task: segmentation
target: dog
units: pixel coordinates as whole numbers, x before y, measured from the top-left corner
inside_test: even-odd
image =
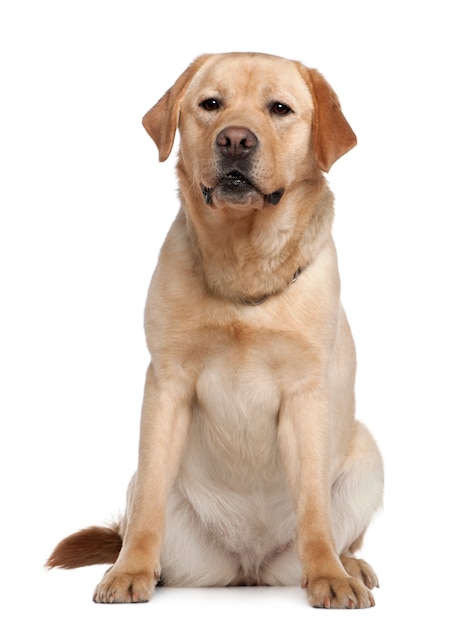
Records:
[[[354,555],[375,512],[382,506],[383,466],[379,449],[366,427],[354,418],[355,347],[341,302],[337,258],[332,236],[333,197],[324,176],[336,160],[356,145],[356,137],[343,114],[337,96],[321,74],[299,62],[261,53],[227,53],[199,56],[143,118],[143,125],[158,148],[160,162],[169,158],[177,129],[181,138],[177,166],[181,207],[164,243],[150,285],[145,313],[145,332],[151,359],[146,377],[141,422],[138,467],[129,485],[125,515],[113,527],[89,527],[61,541],[51,555],[46,566],[68,568],[100,563],[113,564],[95,590],[94,601],[102,603],[149,602],[157,584],[179,586],[302,585],[313,607],[363,608],[375,605],[371,589],[379,585],[372,567]]]

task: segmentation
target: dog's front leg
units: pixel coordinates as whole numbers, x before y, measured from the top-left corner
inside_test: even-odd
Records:
[[[115,564],[105,575],[95,591],[94,601],[105,603],[144,602],[150,599],[160,575],[159,555],[163,538],[167,497],[175,479],[190,422],[190,404],[183,380],[176,381],[172,376],[157,376],[152,363],[147,371],[141,422],[138,469],[135,478],[134,490],[127,512],[127,523],[121,551]]]
[[[297,525],[297,548],[303,569],[302,586],[307,588],[309,602],[313,607],[336,608],[360,608],[372,606],[374,602],[372,594],[359,580],[347,574],[337,554],[332,530],[330,510],[330,466],[332,450],[331,411],[328,395],[324,390],[296,393],[283,401],[279,419],[279,444],[295,506]]]

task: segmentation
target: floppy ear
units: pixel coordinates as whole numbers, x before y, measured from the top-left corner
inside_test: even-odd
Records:
[[[337,96],[325,79],[318,71],[311,69],[309,73],[309,84],[314,104],[314,123],[313,134],[315,157],[318,164],[322,171],[328,172],[335,161],[356,145],[357,141],[356,136],[344,116]]]
[[[144,116],[142,122],[147,132],[156,144],[159,151],[159,161],[165,161],[169,156],[172,149],[179,120],[180,104],[183,96],[190,81],[202,65],[205,60],[206,56],[204,55],[197,58],[176,81],[175,83],[165,94]]]

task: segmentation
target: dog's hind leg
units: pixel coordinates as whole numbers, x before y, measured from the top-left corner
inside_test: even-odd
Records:
[[[383,466],[380,453],[374,440],[365,426],[357,421],[356,427],[350,451],[338,474],[332,486],[331,507],[333,532],[338,554],[348,574],[360,579],[367,587],[372,588],[378,585],[377,577],[371,567],[364,561],[353,557],[354,552],[361,546],[364,534],[374,514],[382,506],[383,488]]]

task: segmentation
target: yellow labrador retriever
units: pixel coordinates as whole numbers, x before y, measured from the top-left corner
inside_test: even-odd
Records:
[[[96,563],[114,563],[96,589],[93,599],[104,603],[149,601],[157,582],[172,586],[303,585],[311,606],[357,608],[375,604],[370,590],[378,583],[371,566],[353,556],[383,495],[382,458],[370,433],[354,416],[355,351],[352,336],[341,303],[336,251],[331,235],[334,199],[322,174],[357,142],[334,93],[320,73],[293,61],[263,54],[233,53],[199,56],[142,120],[158,149],[161,162],[169,157],[178,128],[181,141],[177,168],[180,186],[181,208],[164,243],[149,291],[144,324],[151,360],[147,373],[142,413],[138,468],[129,486],[126,514],[114,528],[91,527],[61,541],[47,565],[69,568]]]

